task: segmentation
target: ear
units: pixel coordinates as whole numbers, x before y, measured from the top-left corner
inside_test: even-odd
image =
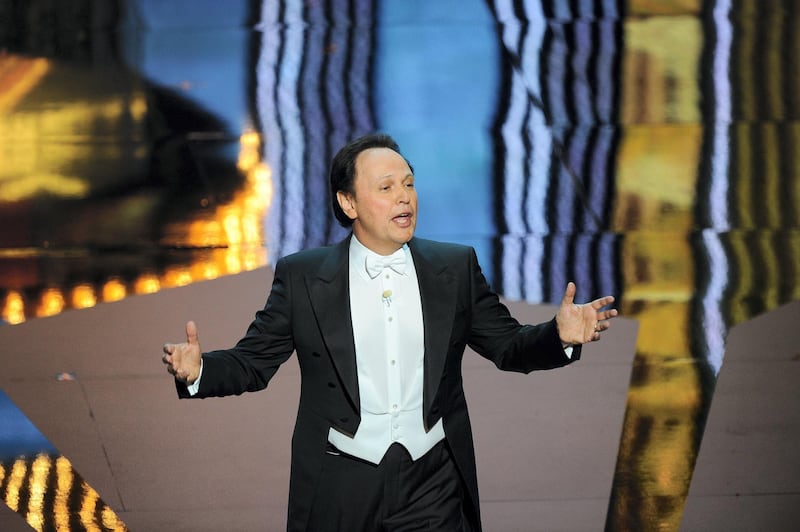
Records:
[[[351,194],[341,191],[337,191],[336,195],[338,203],[343,212],[352,220],[355,220],[357,217],[357,211],[356,211],[354,198]]]

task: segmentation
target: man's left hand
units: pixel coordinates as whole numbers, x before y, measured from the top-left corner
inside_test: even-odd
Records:
[[[617,309],[601,310],[605,307],[613,303],[615,299],[613,296],[605,296],[584,304],[574,304],[576,289],[574,282],[569,282],[566,289],[556,317],[556,321],[560,338],[564,345],[576,345],[599,340],[602,332],[606,331],[610,326],[610,320],[618,315]]]

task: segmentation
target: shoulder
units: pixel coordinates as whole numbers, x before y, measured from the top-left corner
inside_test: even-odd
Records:
[[[288,263],[296,265],[303,264],[313,264],[323,260],[330,255],[332,251],[336,246],[331,245],[301,250],[284,256],[279,259],[278,262]]]
[[[275,265],[275,272],[288,270],[298,272],[335,272],[342,264],[346,264],[346,260],[348,253],[348,247],[349,239],[346,239],[336,244],[302,250],[285,256],[279,259]]]
[[[409,246],[412,252],[416,256],[422,257],[432,263],[459,264],[465,264],[477,261],[474,248],[466,245],[448,242],[443,242],[419,238],[415,237],[409,242]]]
[[[434,252],[449,255],[463,256],[469,254],[474,253],[474,249],[470,246],[449,242],[444,242],[420,238],[415,237],[408,243],[412,251],[429,252]]]

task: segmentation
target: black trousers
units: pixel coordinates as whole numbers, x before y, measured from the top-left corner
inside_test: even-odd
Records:
[[[326,455],[320,482],[312,506],[308,530],[315,532],[415,532],[427,531],[448,532],[465,532],[469,530],[463,509],[466,493],[446,442],[442,441],[422,457],[414,462],[403,445],[392,444],[380,464],[376,465],[341,452],[330,444]]]

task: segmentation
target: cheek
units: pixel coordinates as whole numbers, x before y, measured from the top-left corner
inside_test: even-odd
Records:
[[[391,211],[391,204],[386,201],[376,201],[371,205],[370,212],[370,216],[376,219],[389,218]]]

